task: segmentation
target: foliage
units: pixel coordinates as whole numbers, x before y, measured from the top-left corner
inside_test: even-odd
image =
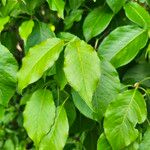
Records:
[[[150,46],[149,42],[150,34],[150,0],[47,0],[1,0],[0,3],[0,100],[0,149],[5,150],[24,150],[28,149],[33,150],[101,150],[149,150],[150,148],[150,77]]]

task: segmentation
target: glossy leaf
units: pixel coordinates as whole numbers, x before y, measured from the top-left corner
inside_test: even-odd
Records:
[[[101,64],[101,75],[99,83],[93,97],[93,105],[97,114],[98,114],[99,119],[102,119],[107,108],[110,103],[119,93],[121,89],[121,86],[118,74],[114,67],[106,60],[104,59],[102,59]]]
[[[108,8],[109,7],[105,5],[105,6],[97,8],[90,12],[86,18],[85,19],[83,26],[83,33],[85,37],[86,41],[88,41],[92,38],[98,35],[104,31],[109,24],[111,20],[113,17],[113,12]]]
[[[11,53],[10,54],[9,50],[2,45],[0,43],[0,104],[6,106],[13,95],[15,93],[17,80],[17,75],[18,65],[15,59]]]
[[[30,49],[26,56],[24,57],[21,69],[20,70],[18,73],[18,89],[20,92],[28,85],[38,80],[48,68],[52,67],[55,61],[58,59],[59,55],[63,48],[63,41],[57,38],[51,38],[41,43]],[[34,60],[36,61],[33,61]]]
[[[102,56],[108,60],[117,68],[122,66],[125,65],[131,61],[146,44],[148,38],[147,31],[135,26],[127,25],[129,26],[125,26],[119,27],[117,28],[108,35],[103,41],[100,45],[98,49],[98,53]]]
[[[125,10],[126,15],[130,20],[134,22],[140,26],[145,28],[149,28],[150,26],[150,16],[148,12],[141,6],[137,3],[133,2],[130,2],[126,4],[124,8]]]
[[[113,11],[115,13],[116,13],[121,9],[124,4],[125,4],[126,0],[106,0],[107,3]]]
[[[76,39],[68,44],[65,50],[65,54],[64,71],[67,79],[69,83],[73,88],[73,89],[79,93],[79,94],[90,108],[92,109],[92,97],[95,90],[97,86],[100,76],[100,61],[96,53],[92,47],[84,42],[78,39]]]
[[[30,98],[30,100],[28,101],[24,111],[24,126],[27,131],[27,132],[29,136],[34,142],[37,147],[38,145],[45,134],[46,134],[50,131],[51,127],[54,122],[55,114],[55,105],[53,99],[52,93],[49,91],[45,89],[45,90],[40,89],[40,90],[35,91]]]
[[[64,0],[47,0],[48,4],[49,4],[50,8],[51,9],[58,12],[58,16],[62,18],[64,18],[64,8],[65,4]]]
[[[62,150],[66,142],[68,134],[69,126],[66,113],[64,108],[63,106],[59,106],[57,109],[57,111],[55,121],[50,131],[42,140],[40,144],[39,150],[46,150],[50,148],[56,150]]]
[[[102,149],[108,150],[112,150],[112,149],[106,138],[105,134],[103,133],[102,133],[99,138],[97,142],[97,150],[104,150]]]
[[[27,39],[30,34],[31,34],[34,24],[35,23],[31,20],[23,22],[19,28],[19,33],[22,39],[24,40],[25,44],[26,44]]]
[[[139,150],[149,150],[150,148],[150,141],[149,143],[150,135],[150,128],[149,125],[145,133],[144,132],[144,136],[142,142],[141,142]]]
[[[113,149],[113,150],[120,149],[121,149],[129,145],[133,142],[135,141],[139,134],[137,129],[135,129],[136,124],[139,123],[139,124],[145,121],[147,113],[146,108],[146,104],[144,99],[140,92],[135,89],[136,90],[132,90],[126,91],[118,95],[112,102],[108,107],[105,114],[104,125],[104,130],[107,138]]]
[[[7,17],[0,17],[0,33],[3,29],[5,24],[8,23],[9,19],[10,19],[8,15]]]

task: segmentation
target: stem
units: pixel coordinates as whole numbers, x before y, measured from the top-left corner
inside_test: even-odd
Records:
[[[139,81],[139,85],[140,84],[145,81],[150,80],[150,77],[147,77],[143,79],[144,80]]]

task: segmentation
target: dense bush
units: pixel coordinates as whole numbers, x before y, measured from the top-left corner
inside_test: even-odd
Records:
[[[150,124],[149,120],[150,106],[150,47],[149,42],[150,32],[150,0],[140,0],[55,0],[1,0],[0,3],[0,74],[0,149],[5,150],[32,150],[36,149],[43,150],[123,150],[150,150]]]

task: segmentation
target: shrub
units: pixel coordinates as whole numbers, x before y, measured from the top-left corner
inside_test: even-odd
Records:
[[[150,124],[149,120],[150,106],[150,65],[149,61],[150,57],[149,33],[150,25],[150,0],[140,0],[65,0],[1,0],[0,5],[0,66],[0,149],[5,150],[23,150],[28,149],[32,150],[36,149],[43,150],[70,150],[75,149],[82,150],[146,150],[150,149]]]

